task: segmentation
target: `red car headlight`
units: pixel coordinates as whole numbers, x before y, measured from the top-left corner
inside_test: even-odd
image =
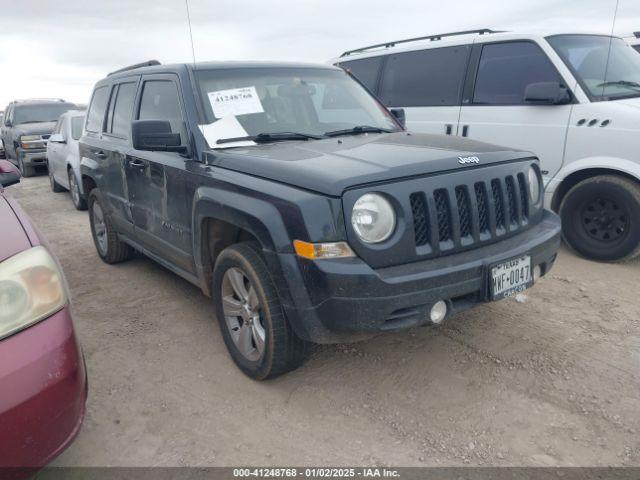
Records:
[[[62,274],[54,259],[44,247],[38,246],[17,254],[0,263],[0,339],[26,328],[44,319],[64,307],[68,299]]]

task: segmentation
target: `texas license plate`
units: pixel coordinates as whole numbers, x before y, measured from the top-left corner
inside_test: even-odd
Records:
[[[512,296],[530,287],[533,283],[531,263],[531,256],[524,256],[519,258],[513,259],[493,266],[490,273],[491,291],[492,300],[497,300]]]

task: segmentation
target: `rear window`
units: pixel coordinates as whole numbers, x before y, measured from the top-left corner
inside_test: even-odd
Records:
[[[383,57],[373,57],[362,59],[338,63],[340,67],[347,70],[357,79],[371,91],[375,92],[377,88],[377,82]]]
[[[86,130],[92,132],[100,132],[102,129],[107,104],[109,95],[109,87],[106,86],[97,88],[94,92],[87,116]]]
[[[388,56],[383,73],[380,95],[383,102],[390,107],[432,106],[452,106],[459,105],[471,46],[466,45],[400,53]]]

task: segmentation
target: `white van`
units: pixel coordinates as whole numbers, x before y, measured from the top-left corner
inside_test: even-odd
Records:
[[[546,205],[562,214],[564,239],[577,251],[588,258],[607,261],[625,260],[640,254],[640,56],[623,39],[597,34],[525,34],[484,29],[389,42],[346,52],[332,62],[348,70],[389,107],[403,109],[409,131],[460,136],[534,152],[541,160],[546,189]]]

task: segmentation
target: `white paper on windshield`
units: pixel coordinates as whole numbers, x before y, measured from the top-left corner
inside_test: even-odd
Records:
[[[249,136],[246,131],[234,116],[228,116],[207,125],[198,125],[207,142],[211,148],[220,148],[257,145],[252,141],[240,141],[221,144],[217,144],[217,141],[221,139],[235,138]]]
[[[215,117],[220,119],[230,116],[234,116],[264,112],[260,99],[254,86],[241,88],[232,89],[210,92],[208,92],[209,100]]]

